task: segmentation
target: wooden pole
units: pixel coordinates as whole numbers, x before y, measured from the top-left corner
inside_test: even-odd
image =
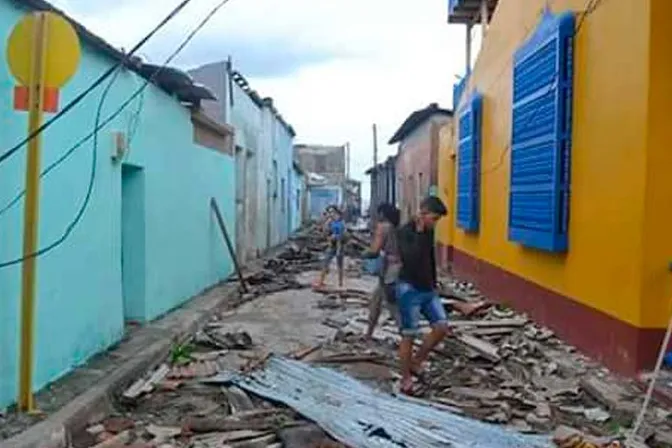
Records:
[[[230,255],[234,264],[235,269],[242,289],[244,293],[248,293],[249,291],[246,283],[242,274],[242,271],[236,255],[222,216],[219,208],[215,199],[211,197],[211,207],[214,212],[227,247]]]
[[[34,362],[34,335],[36,280],[36,269],[37,259],[35,255],[38,241],[40,164],[41,156],[41,133],[28,141],[28,148],[25,178],[26,188],[24,214],[22,279],[21,314],[21,329],[18,406],[21,411],[31,412],[35,410],[32,389]],[[47,40],[47,15],[38,11],[35,15],[34,36],[31,51],[31,74],[29,87],[28,135],[33,135],[42,124]]]

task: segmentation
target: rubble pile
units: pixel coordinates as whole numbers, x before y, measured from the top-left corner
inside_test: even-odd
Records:
[[[416,400],[446,411],[531,434],[553,434],[554,445],[567,448],[619,448],[642,403],[642,392],[633,383],[621,380],[561,341],[553,332],[530,321],[528,317],[502,306],[491,305],[470,283],[447,280],[439,288],[445,308],[450,311],[454,334],[434,351],[426,371],[417,380]],[[234,318],[234,310],[215,314],[188,342],[176,343],[167,360],[119,393],[117,415],[92,423],[73,443],[74,448],[130,446],[142,448],[274,447],[345,448],[316,425],[307,421],[290,408],[269,402],[231,385],[232,376],[261,369],[272,354],[256,339],[259,335]],[[350,286],[345,289],[323,289],[318,297],[297,279],[308,271],[311,278],[320,267],[320,258],[327,245],[315,224],[301,232],[282,250],[264,261],[261,269],[246,276],[250,299],[289,289],[297,289],[296,301],[311,295],[311,309],[319,318],[315,326],[329,330],[333,336],[292,352],[278,354],[307,363],[339,370],[376,388],[393,393],[400,375],[397,353],[399,334],[393,319],[382,320],[371,340],[364,339],[371,291]],[[672,447],[671,413],[657,404],[652,405],[641,433],[643,447]],[[360,254],[366,247],[368,234],[354,232],[347,246],[350,254]],[[480,303],[487,302],[468,317],[457,311],[462,303]],[[351,263],[352,274],[362,276],[360,264]]]
[[[623,436],[632,424],[643,402],[641,389],[632,383],[618,379],[565,344],[548,329],[537,326],[525,316],[501,306],[490,306],[475,316],[465,317],[454,311],[451,317],[454,333],[432,356],[430,366],[418,383],[418,395],[469,417],[510,427],[520,432],[544,434],[571,429],[573,440],[566,439],[557,446],[607,446]],[[671,412],[659,406],[652,406],[641,436],[651,446],[672,447]],[[450,310],[456,301],[477,302],[483,298],[470,284],[451,282],[444,291],[444,305]],[[358,318],[343,325],[339,335],[341,341],[356,342],[366,327],[366,313],[362,313]],[[394,348],[399,338],[394,321],[389,319],[373,335],[379,344]],[[580,439],[587,443],[592,439],[584,434],[594,435],[592,445],[571,445]],[[389,353],[387,365],[394,365],[394,353]],[[389,376],[399,377],[398,371]]]
[[[244,276],[245,281],[251,290],[248,294],[248,299],[254,298],[286,290],[306,288],[296,280],[296,275],[309,271],[319,271],[322,267],[322,257],[328,248],[328,244],[323,233],[317,224],[313,224],[293,236],[288,244],[283,247],[279,252],[265,259],[261,269]],[[344,249],[345,255],[349,258],[345,268],[349,277],[361,276],[361,263],[357,259],[368,246],[368,232],[350,229],[348,239]]]

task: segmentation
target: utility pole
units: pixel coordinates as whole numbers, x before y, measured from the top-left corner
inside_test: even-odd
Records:
[[[351,167],[350,163],[351,159],[350,144],[348,141],[345,145],[346,151],[346,179],[350,179],[351,172],[350,167]]]
[[[374,122],[373,127],[373,158],[374,170],[377,165],[378,163],[378,145],[377,130],[377,126]]]

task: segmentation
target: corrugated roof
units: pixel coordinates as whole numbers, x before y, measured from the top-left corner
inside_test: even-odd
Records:
[[[66,13],[45,0],[12,0],[17,6],[33,10],[54,12],[64,17],[73,25],[81,39],[93,48],[104,55],[113,59],[118,63],[124,61],[126,54],[89,30]],[[194,84],[190,77],[183,71],[175,68],[168,68],[161,71],[154,81],[157,86],[168,93],[175,96],[181,101],[196,104],[203,99],[207,99],[214,96],[212,92],[200,85]],[[125,67],[135,72],[148,80],[160,66],[145,63],[138,57],[133,57],[124,63]]]
[[[348,376],[333,370],[311,366],[301,362],[273,356],[264,369],[247,376],[234,377],[233,382],[243,389],[271,400],[285,404],[319,425],[334,438],[353,448],[429,448],[433,447],[472,448],[548,448],[552,446],[549,437],[520,434],[502,427],[484,423],[448,412],[446,407],[438,408],[416,399],[396,397],[376,390]]]
[[[263,98],[252,88],[246,78],[238,71],[231,71],[231,78],[250,98],[258,107],[263,108],[265,107],[269,109],[277,120],[281,123],[292,137],[296,137],[296,133],[293,127],[288,123],[287,123],[274,105],[273,99],[269,97]]]
[[[453,110],[440,108],[437,103],[432,103],[426,108],[413,112],[404,122],[391,138],[388,143],[393,144],[401,141],[426,121],[435,115],[453,116]]]

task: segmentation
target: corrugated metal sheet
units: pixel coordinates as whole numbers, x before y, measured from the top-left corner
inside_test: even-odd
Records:
[[[547,437],[524,435],[496,426],[480,422],[441,410],[412,399],[399,398],[373,389],[345,375],[330,369],[315,367],[296,361],[280,358],[271,358],[265,369],[246,377],[238,377],[233,380],[241,388],[271,400],[283,403],[319,425],[334,438],[354,448],[403,448],[448,447],[457,448],[544,448],[552,446]]]

